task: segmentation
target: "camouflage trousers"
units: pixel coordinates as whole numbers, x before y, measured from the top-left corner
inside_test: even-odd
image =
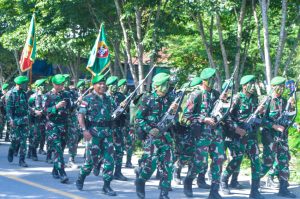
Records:
[[[72,117],[68,119],[68,123],[67,138],[67,143],[69,150],[69,155],[74,158],[77,154],[77,152],[78,144],[82,136],[81,136],[82,134],[79,127],[78,121],[76,115],[72,115]]]
[[[27,142],[28,134],[28,125],[16,125],[18,126],[11,127],[11,133],[10,135],[11,143],[9,148],[15,151],[18,146],[20,146],[20,158],[24,158],[26,153],[27,147],[26,140]]]
[[[212,184],[220,184],[220,177],[222,170],[222,166],[225,158],[223,137],[222,133],[222,129],[218,127],[215,129],[211,129],[205,125],[201,132],[201,135],[195,137],[194,141],[195,147],[195,151],[193,161],[186,176],[193,179],[199,174],[207,171],[208,163],[208,154],[212,160],[211,166]]]
[[[147,137],[145,141],[144,140],[143,150],[144,148],[143,160],[141,166],[141,171],[139,175],[139,178],[144,180],[145,181],[149,180],[156,169],[158,164],[160,165],[161,175],[161,180],[160,178],[161,186],[161,187],[165,188],[169,188],[171,185],[172,176],[173,170],[173,161],[172,138],[170,138],[169,134],[167,135],[168,139],[166,140],[165,136],[161,136],[156,138],[151,137]]]
[[[181,168],[185,166],[185,165],[189,165],[192,160],[195,149],[194,144],[194,139],[190,132],[190,131],[187,130],[186,132],[176,132],[175,137],[175,156],[177,160],[176,162],[176,166],[179,168]]]
[[[101,157],[103,161],[103,177],[104,181],[112,181],[113,177],[114,164],[114,160],[113,156],[114,152],[113,139],[111,135],[107,136],[103,135],[102,137],[94,136],[92,137],[91,141],[87,142],[86,145],[86,152],[85,161],[83,165],[80,169],[80,175],[86,176],[89,175],[93,168],[93,167],[98,165],[98,162],[100,158]]]
[[[2,138],[5,124],[6,123],[5,118],[4,114],[3,116],[1,112],[0,111],[0,138]]]
[[[263,160],[261,168],[261,177],[263,177],[273,166],[276,161],[277,163],[278,164],[274,167],[278,169],[278,178],[285,181],[288,181],[289,175],[289,163],[290,157],[289,152],[289,148],[287,139],[282,139],[279,137],[280,133],[278,132],[268,130],[264,129],[262,133],[263,152],[263,156],[262,160]],[[265,139],[268,138],[269,136],[269,139]]]
[[[42,139],[42,135],[45,134],[45,121],[41,121],[35,120],[34,125],[33,123],[31,127],[30,128],[29,143],[29,147],[36,149],[39,145]]]
[[[114,156],[115,166],[122,166],[122,161],[124,153],[125,146],[124,141],[124,136],[127,128],[124,126],[122,127],[116,127],[113,132],[113,136],[115,152]]]
[[[231,153],[233,158],[228,164],[224,172],[224,175],[229,177],[230,176],[236,171],[237,171],[240,166],[243,159],[245,152],[248,156],[251,162],[251,168],[252,180],[259,180],[260,178],[260,166],[259,153],[258,142],[256,136],[252,135],[251,137],[247,136],[245,136],[242,138],[235,138],[231,144],[232,149]]]
[[[133,153],[134,141],[135,140],[134,135],[134,127],[129,127],[131,128],[125,127],[126,128],[124,132],[125,133],[124,138],[125,145],[125,149],[127,153],[127,157],[130,157],[131,158]]]
[[[232,159],[238,155],[237,153],[236,155],[236,146],[234,142],[235,140],[235,138],[231,138],[233,139],[227,140],[225,139],[224,145],[225,149],[225,153],[227,149],[229,149],[230,157],[231,155]],[[232,176],[233,175],[235,174],[237,176],[239,175],[240,171],[240,165],[239,163],[233,172]],[[227,155],[225,158],[225,160],[228,160]],[[225,154],[226,155],[226,152]],[[242,158],[243,160],[243,157]]]
[[[50,150],[54,152],[54,168],[57,169],[64,169],[65,166],[63,154],[66,144],[66,138],[67,128],[66,124],[62,124],[54,123],[50,121],[47,121],[46,126],[47,142],[49,146],[49,150]]]

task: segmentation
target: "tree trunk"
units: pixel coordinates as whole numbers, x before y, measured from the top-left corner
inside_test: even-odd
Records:
[[[220,21],[220,17],[217,13],[216,18],[216,23],[218,31],[219,36],[220,44],[222,55],[224,67],[226,79],[229,79],[230,77],[230,73],[228,63],[227,55],[225,47],[223,41],[223,36],[222,29]]]
[[[140,81],[142,81],[144,78],[144,72],[143,59],[144,47],[142,41],[142,32],[141,28],[142,24],[142,14],[141,7],[136,7],[135,14],[136,18],[136,22],[137,38],[137,48],[138,62],[139,80]],[[145,89],[144,86],[141,86],[140,89],[141,94]]]
[[[120,55],[120,41],[118,40],[114,40],[116,41],[112,42],[115,54],[114,67],[115,71],[117,76],[123,76],[121,77],[125,78],[125,73],[123,67],[121,66]]]
[[[258,48],[260,55],[262,61],[265,62],[264,59],[264,54],[263,49],[261,43],[260,31],[260,27],[257,15],[256,10],[255,0],[252,0],[252,6],[253,14],[255,22],[257,29],[257,42]]]
[[[214,51],[213,50],[213,34],[214,20],[214,16],[211,16],[210,26],[209,33],[209,40],[210,52]]]
[[[274,68],[274,76],[277,76],[283,51],[286,39],[286,34],[285,27],[286,23],[287,9],[287,0],[282,0],[282,13],[281,26],[279,40],[277,51],[275,63]]]
[[[265,59],[266,73],[267,87],[267,91],[269,91],[270,87],[271,77],[272,79],[271,67],[272,69],[271,62],[269,48],[269,42],[268,25],[267,7],[267,3],[266,0],[260,0],[262,12],[262,16],[264,35],[264,51]]]
[[[138,78],[136,74],[136,71],[133,65],[132,61],[132,57],[130,52],[131,44],[129,40],[129,39],[128,35],[127,30],[123,21],[123,18],[121,12],[121,8],[119,2],[119,0],[114,0],[116,7],[117,12],[119,19],[123,34],[124,38],[125,45],[125,49],[129,66],[131,73],[136,87],[138,84]]]
[[[285,62],[284,66],[283,75],[284,77],[287,73],[287,72],[289,65],[293,59],[296,52],[296,48],[297,49],[300,38],[300,30],[298,30],[298,33],[297,38],[292,48],[286,61]]]
[[[239,17],[238,22],[237,39],[237,50],[235,58],[235,64],[234,68],[237,68],[237,71],[239,71],[240,63],[241,45],[242,39],[242,34],[243,24],[245,16],[245,14],[246,0],[243,0],[242,3]],[[238,82],[238,73],[236,73],[234,79],[235,82]],[[239,88],[234,88],[237,89]]]
[[[20,68],[19,59],[17,50],[14,50],[14,56],[16,63],[17,69],[19,73],[19,75],[22,75],[22,72]]]

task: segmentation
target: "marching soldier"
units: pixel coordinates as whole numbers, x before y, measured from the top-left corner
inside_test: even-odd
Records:
[[[153,84],[154,88],[153,92],[144,94],[140,102],[136,116],[136,122],[144,134],[144,140],[143,146],[144,150],[140,172],[137,173],[138,175],[135,183],[137,196],[140,198],[145,198],[145,183],[151,176],[157,167],[157,162],[159,162],[162,172],[160,182],[161,188],[160,199],[168,199],[168,192],[171,185],[173,162],[173,149],[172,151],[173,140],[169,132],[162,132],[157,128],[157,124],[171,105],[172,109],[176,109],[176,104],[171,104],[174,99],[170,98],[167,94],[169,89],[169,82],[170,76],[165,73],[159,73],[153,77]]]
[[[102,189],[103,193],[110,196],[116,196],[116,192],[111,189],[110,184],[113,179],[114,161],[113,155],[114,153],[113,137],[111,115],[113,111],[113,105],[111,99],[105,94],[106,88],[105,80],[103,75],[99,75],[94,77],[92,81],[94,91],[90,94],[84,97],[79,109],[78,118],[79,124],[84,136],[86,143],[86,155],[84,165],[80,169],[79,175],[76,183],[76,187],[80,190],[82,190],[85,178],[89,175],[95,164],[94,161],[98,165],[99,156],[103,157],[104,166],[103,169],[103,175],[104,185]]]
[[[6,112],[5,110],[6,104],[5,99],[7,91],[9,87],[9,84],[5,83],[2,86],[1,100],[0,103],[1,107],[0,105],[0,112],[1,110],[0,115],[1,113],[0,118],[0,137],[2,140],[4,128],[7,122],[6,116]],[[8,138],[9,132],[8,134],[9,130],[9,125],[7,125],[6,135],[5,137],[5,141],[7,141],[10,139]]]
[[[63,154],[64,149],[66,145],[67,127],[68,114],[67,103],[64,99],[63,96],[64,83],[66,79],[63,75],[59,74],[52,77],[53,88],[49,92],[45,94],[43,101],[43,107],[46,114],[47,119],[46,126],[47,142],[50,146],[50,150],[54,151],[54,161],[52,173],[52,176],[56,179],[60,178],[60,183],[67,183],[69,179],[68,178],[65,171],[65,166]]]
[[[224,145],[222,131],[220,125],[216,126],[214,118],[209,117],[215,102],[219,97],[219,92],[213,89],[213,85],[215,82],[215,77],[216,70],[212,68],[205,68],[201,73],[200,77],[203,82],[200,90],[196,90],[189,95],[186,106],[183,111],[183,120],[186,126],[191,126],[191,131],[194,137],[195,153],[193,162],[190,167],[184,182],[184,194],[188,197],[193,197],[192,184],[193,181],[199,173],[207,168],[208,160],[208,155],[209,153],[212,160],[212,180],[209,197],[215,199],[223,198],[218,194],[220,180],[220,176],[224,159]]]
[[[26,142],[28,135],[29,115],[29,111],[26,94],[27,86],[29,79],[25,76],[19,76],[14,79],[16,86],[12,89],[7,98],[6,110],[7,118],[11,127],[11,144],[9,148],[8,155],[8,161],[12,163],[15,149],[19,144],[20,150],[19,165],[23,167],[28,167],[25,161],[26,147],[27,149]]]

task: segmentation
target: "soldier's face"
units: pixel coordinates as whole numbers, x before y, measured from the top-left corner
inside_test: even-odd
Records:
[[[95,92],[99,94],[99,95],[103,95],[106,91],[107,88],[105,82],[99,82],[93,85]]]
[[[246,92],[251,93],[249,94],[254,94],[255,90],[255,86],[254,81],[251,81],[245,85],[245,88]]]
[[[26,83],[22,84],[21,83],[20,88],[25,91],[26,91],[28,87],[28,84]]]
[[[276,95],[281,96],[283,94],[285,86],[284,88],[284,85],[278,85],[273,87],[274,91],[276,94]]]
[[[62,91],[64,87],[64,84],[59,84],[61,85],[55,84],[53,84],[54,89],[58,92]]]
[[[109,86],[109,90],[112,94],[113,93],[117,92],[117,87],[118,89],[117,84],[114,84]]]
[[[213,86],[215,82],[216,81],[214,77],[212,77],[206,80],[203,80],[203,84],[207,87],[209,88],[213,88]]]

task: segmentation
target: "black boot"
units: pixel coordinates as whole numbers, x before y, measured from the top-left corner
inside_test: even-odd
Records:
[[[161,189],[161,190],[159,199],[169,199],[168,194],[168,189],[164,188]]]
[[[109,196],[116,196],[117,195],[115,191],[114,192],[110,186],[110,181],[104,181],[104,184],[102,190],[103,193]]]
[[[193,197],[193,193],[192,186],[193,179],[188,177],[186,177],[184,181],[184,193],[186,196],[187,197]]]
[[[228,195],[230,194],[230,191],[228,185],[228,181],[229,177],[228,175],[224,175],[224,173],[221,177],[221,190],[223,194]]]
[[[32,160],[34,161],[38,161],[37,153],[37,149],[36,148],[32,148]]]
[[[163,180],[160,180],[158,188],[159,189],[163,188],[161,187],[162,181]],[[166,190],[170,191],[173,191],[172,187],[171,186]]]
[[[266,185],[264,185],[268,188],[278,188],[279,187],[277,183],[274,182],[274,176],[269,175],[267,181],[266,180]]]
[[[82,175],[79,173],[78,177],[76,181],[76,186],[78,190],[82,190],[83,188],[84,181],[86,176]]]
[[[52,174],[53,178],[55,179],[59,179],[60,178],[59,175],[58,170],[57,170],[54,168],[53,167]]]
[[[30,159],[31,159],[32,155],[32,147],[30,145],[27,152],[27,158]]]
[[[8,131],[7,133],[6,131],[5,142],[10,142],[9,135]]]
[[[288,182],[284,180],[280,180],[280,185],[279,189],[278,196],[289,198],[296,198],[296,195],[292,193],[287,189],[288,185]]]
[[[145,197],[145,181],[142,179],[138,178],[138,180],[137,178],[135,182],[136,188],[136,193],[139,199],[144,199]]]
[[[160,172],[158,168],[156,174],[155,179],[160,180],[161,176],[160,178]]]
[[[14,154],[14,150],[11,148],[10,147],[8,151],[8,155],[7,159],[8,157],[8,162],[12,162],[13,160]]]
[[[121,172],[121,165],[120,165],[116,166],[116,167],[114,175],[114,179],[122,181],[127,181],[128,179],[124,176],[123,175]]]
[[[59,169],[60,181],[62,183],[67,183],[69,180],[64,169]]]
[[[260,180],[252,180],[251,186],[251,190],[249,198],[258,199],[264,199],[264,195],[263,197],[258,190],[259,188]]]
[[[231,181],[229,187],[237,189],[243,189],[243,186],[238,182],[238,178],[239,172],[234,172],[232,175]]]
[[[208,198],[209,199],[222,199],[222,198],[219,193],[219,184],[217,184],[213,183],[211,186],[210,192]]]
[[[125,166],[127,168],[134,168],[131,162],[131,156],[127,155],[127,160]]]
[[[182,168],[180,167],[175,167],[174,174],[174,178],[175,182],[179,185],[181,185],[181,172]]]
[[[210,185],[207,184],[205,180],[205,174],[198,174],[197,180],[197,184],[199,188],[206,189],[210,189]]]
[[[28,167],[28,166],[25,161],[25,156],[20,156],[19,161],[19,166],[24,167]]]

